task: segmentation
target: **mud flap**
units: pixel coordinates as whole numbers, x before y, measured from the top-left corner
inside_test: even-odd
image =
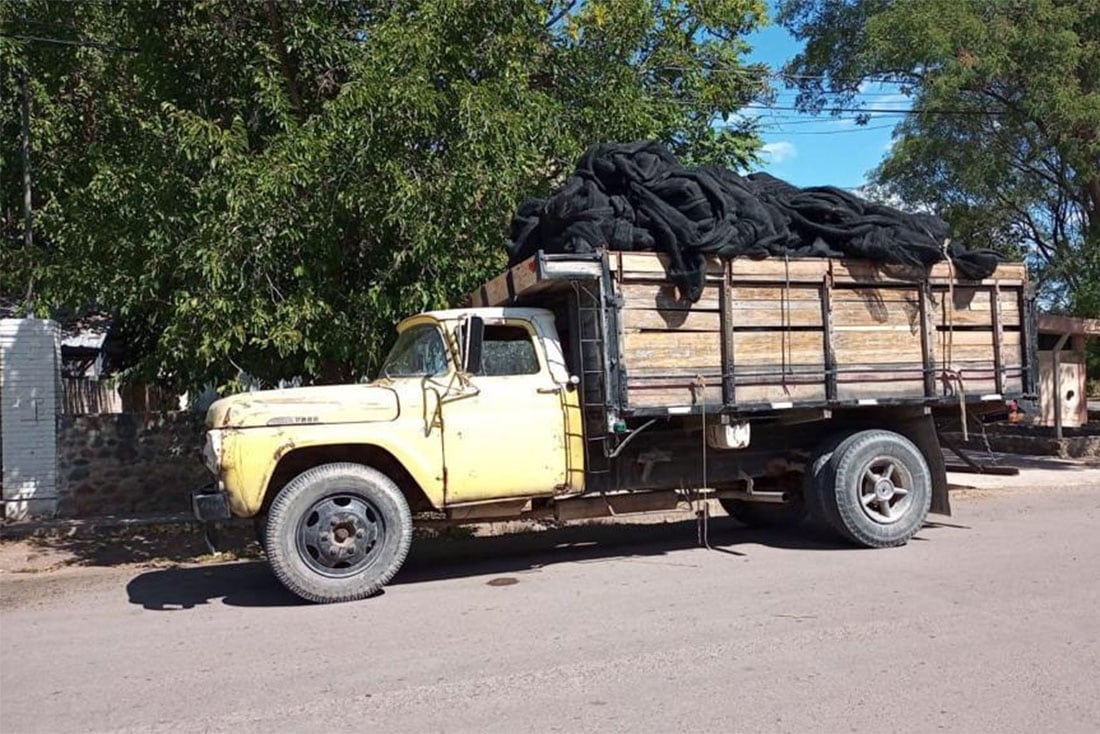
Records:
[[[920,450],[924,456],[930,470],[932,486],[932,496],[930,512],[943,515],[951,515],[946,466],[932,415],[920,415],[909,418],[897,430],[911,440]]]

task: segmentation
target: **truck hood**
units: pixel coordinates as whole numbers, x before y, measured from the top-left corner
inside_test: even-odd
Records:
[[[398,394],[392,389],[371,385],[337,385],[261,391],[239,394],[218,400],[210,406],[206,418],[207,428],[242,428],[251,427],[393,421],[399,416]]]

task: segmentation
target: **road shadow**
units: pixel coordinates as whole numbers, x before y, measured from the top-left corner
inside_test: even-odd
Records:
[[[72,566],[111,566],[150,563],[162,564],[191,562],[210,556],[201,528],[193,523],[167,523],[111,529],[94,529],[65,535],[59,533],[31,536],[22,540],[33,550],[52,554],[64,559],[64,564]],[[232,549],[232,556],[236,558],[260,558],[262,553],[250,522],[225,523],[219,530],[223,547]]]
[[[625,523],[573,526],[491,537],[417,539],[404,566],[389,587],[459,578],[499,577],[560,564],[660,557],[676,551],[700,548],[695,520],[664,523]],[[146,571],[133,578],[126,587],[130,602],[149,610],[174,611],[190,609],[219,600],[226,605],[249,607],[275,607],[305,604],[281,586],[264,561],[249,561],[184,567]],[[809,551],[862,551],[810,526],[787,529],[748,529],[727,518],[714,518],[710,525],[709,539],[712,549],[730,557],[750,557],[753,545]]]

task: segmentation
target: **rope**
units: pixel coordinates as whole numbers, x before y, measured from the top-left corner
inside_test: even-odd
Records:
[[[781,359],[782,363],[781,376],[783,390],[785,395],[790,396],[790,389],[787,384],[787,377],[793,352],[793,348],[790,343],[791,338],[790,331],[790,297],[789,292],[790,286],[789,257],[784,253],[785,278],[784,287],[781,293]]]
[[[709,535],[709,502],[705,499],[701,500],[701,510],[699,503],[702,490],[708,489],[707,456],[707,439],[706,380],[703,375],[697,375],[692,386],[699,388],[700,396],[702,436],[702,476],[701,487],[693,493],[693,503],[697,519],[697,540],[699,544],[710,550]]]
[[[947,323],[948,335],[945,347],[945,367],[943,371],[945,377],[950,376],[956,381],[963,436],[964,443],[968,441],[968,430],[965,395],[965,389],[962,372],[954,369],[953,358],[953,324],[955,267],[951,257],[949,246],[951,241],[948,237],[942,244],[942,255],[949,268],[948,287],[948,302],[942,305]]]

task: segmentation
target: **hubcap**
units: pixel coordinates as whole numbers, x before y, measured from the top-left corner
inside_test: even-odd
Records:
[[[383,544],[385,526],[381,514],[369,500],[354,494],[336,494],[317,501],[303,515],[297,527],[297,549],[302,560],[315,571],[325,576],[344,577],[358,573],[375,559]]]
[[[860,485],[860,504],[865,514],[872,520],[881,524],[891,524],[901,519],[906,513],[912,503],[910,492],[914,485],[912,475],[902,462],[894,457],[881,456],[873,459],[867,464],[862,475]]]

